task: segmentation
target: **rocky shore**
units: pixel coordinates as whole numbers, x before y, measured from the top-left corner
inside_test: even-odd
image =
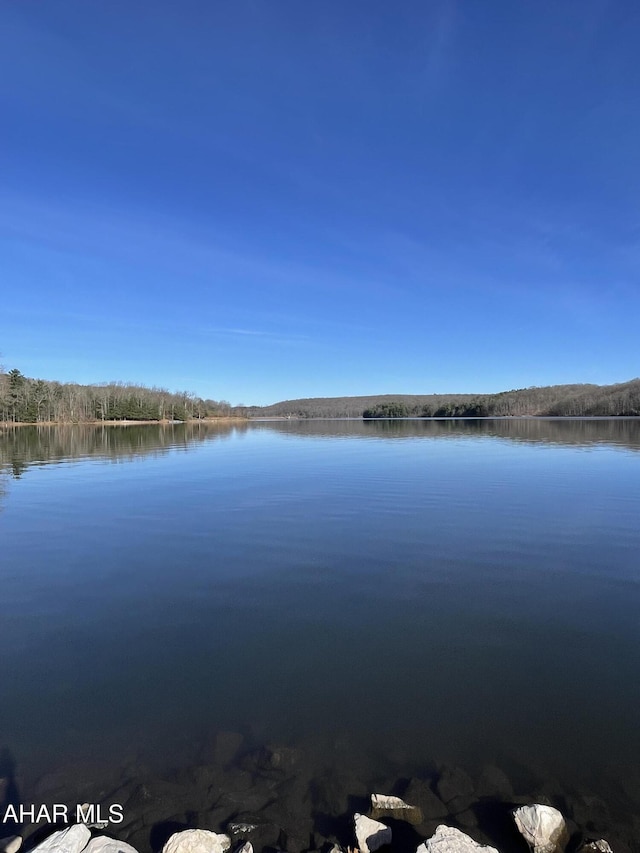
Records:
[[[303,853],[307,851],[375,853],[378,849],[398,853],[565,853],[640,853],[640,815],[623,792],[614,808],[594,793],[560,791],[552,785],[524,792],[499,766],[486,766],[474,775],[457,766],[441,765],[410,777],[363,778],[348,759],[342,766],[320,766],[298,749],[287,746],[255,746],[238,733],[218,732],[208,744],[201,763],[160,775],[132,767],[101,785],[83,775],[82,768],[43,776],[24,797],[17,797],[18,787],[8,779],[0,780],[0,803],[4,803],[0,836],[0,853],[227,853]]]

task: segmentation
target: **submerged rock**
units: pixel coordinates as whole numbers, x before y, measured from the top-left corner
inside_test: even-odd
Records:
[[[84,824],[75,824],[65,829],[55,832],[38,845],[32,853],[72,853],[81,853],[87,845],[91,836],[89,829]]]
[[[247,753],[241,760],[240,764],[243,769],[251,773],[264,774],[271,778],[281,779],[286,775],[294,772],[294,768],[299,764],[301,757],[300,750],[290,747],[275,745],[266,745]]]
[[[513,801],[514,793],[509,779],[503,771],[498,767],[494,765],[486,765],[482,770],[475,793],[477,798],[489,798],[498,799],[504,801]]]
[[[376,820],[382,817],[388,817],[405,821],[411,824],[416,825],[422,823],[423,819],[422,810],[418,807],[410,804],[398,797],[379,794],[371,794],[371,806],[370,817]]]
[[[359,850],[363,853],[373,853],[381,847],[387,844],[391,843],[392,835],[391,829],[384,824],[378,821],[364,815],[357,813],[354,816],[354,821],[355,833]]]
[[[124,814],[133,817],[142,817],[147,826],[166,820],[169,816],[182,814],[188,809],[197,810],[202,808],[208,799],[206,792],[195,792],[180,785],[161,778],[150,777],[134,787],[124,803]]]
[[[317,811],[332,815],[339,815],[345,813],[349,807],[349,797],[354,796],[365,798],[369,796],[370,791],[355,773],[348,773],[337,769],[333,771],[326,770],[314,778],[310,788],[312,800]]]
[[[285,849],[290,853],[299,853],[303,850],[311,850],[312,843],[311,838],[314,828],[314,822],[307,809],[302,806],[298,809],[290,810],[284,800],[278,799],[262,811],[263,816],[282,829],[279,841],[281,848]]]
[[[456,822],[466,828],[473,828],[477,827],[478,823],[477,817],[474,811],[468,809],[464,811],[457,813],[455,817]]]
[[[587,828],[593,836],[597,833],[606,832],[608,828],[613,823],[609,809],[604,800],[597,796],[586,794],[566,798],[569,815],[577,825]]]
[[[433,836],[422,844],[418,846],[416,853],[478,853],[483,850],[483,853],[499,853],[494,847],[481,845],[460,830],[446,825],[439,825]]]
[[[436,786],[438,795],[452,813],[462,812],[469,808],[473,800],[474,787],[471,779],[465,771],[457,767],[444,767],[441,773]]]
[[[533,853],[563,853],[569,839],[569,833],[564,818],[558,810],[548,805],[534,804],[518,808],[513,813],[514,820],[519,831],[529,845]]]
[[[162,853],[224,853],[230,848],[231,844],[229,836],[206,830],[190,829],[173,834],[164,845]]]
[[[407,801],[413,803],[420,808],[424,820],[437,820],[442,819],[448,816],[449,810],[439,797],[430,788],[428,782],[413,777],[410,781],[403,795]]]
[[[209,741],[205,749],[204,757],[217,766],[224,767],[228,765],[236,759],[242,748],[244,740],[243,735],[237,732],[225,731],[218,731]]]

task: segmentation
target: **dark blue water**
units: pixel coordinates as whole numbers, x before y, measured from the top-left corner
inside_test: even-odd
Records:
[[[335,744],[341,740],[408,761],[512,762],[576,785],[630,774],[640,752],[640,609],[640,425],[634,421],[498,422],[261,423],[243,427],[141,427],[21,429],[0,434],[1,739],[24,768],[40,771],[97,748],[117,763],[146,748],[161,761],[186,761],[209,728],[250,729],[258,738]]]

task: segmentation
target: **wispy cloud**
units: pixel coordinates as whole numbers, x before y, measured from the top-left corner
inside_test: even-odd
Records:
[[[269,337],[275,336],[274,333],[262,330],[233,328],[213,328],[206,330],[211,333],[216,334],[224,334],[242,336]]]
[[[230,275],[242,276],[265,285],[340,291],[348,289],[363,290],[370,294],[378,286],[384,289],[386,285],[373,276],[344,273],[328,264],[298,262],[274,250],[267,254],[256,246],[223,229],[191,224],[187,221],[146,211],[124,210],[76,200],[64,207],[57,201],[6,194],[0,197],[0,237],[40,245],[50,250],[100,259],[144,264],[148,268],[162,267],[178,273],[196,273],[202,278],[214,274],[221,278]]]

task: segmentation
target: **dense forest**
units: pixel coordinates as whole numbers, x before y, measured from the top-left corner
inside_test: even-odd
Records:
[[[0,372],[0,422],[19,423],[67,422],[80,423],[99,421],[181,421],[242,415],[240,407],[233,408],[227,401],[204,400],[188,392],[172,393],[166,390],[116,382],[98,385],[83,385],[26,378],[17,368],[5,373]]]
[[[534,387],[491,394],[429,395],[389,395],[362,397],[316,398],[285,401],[266,407],[249,407],[246,413],[252,417],[284,417],[307,418],[338,417],[391,418],[414,417],[485,417],[562,416],[584,417],[589,416],[640,416],[640,378],[625,383],[606,386],[583,384]]]

